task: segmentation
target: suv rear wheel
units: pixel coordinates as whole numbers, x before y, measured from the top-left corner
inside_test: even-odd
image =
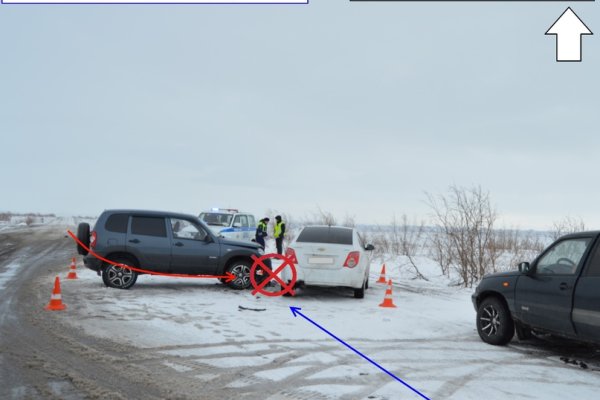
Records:
[[[123,289],[129,289],[136,283],[138,273],[130,269],[109,264],[106,264],[102,271],[102,277],[104,284],[108,287]],[[123,258],[118,258],[113,261],[118,264],[122,264],[134,266],[130,260]]]
[[[244,260],[236,260],[231,263],[227,269],[227,271],[235,275],[237,277],[229,283],[229,286],[234,289],[239,290],[248,288],[251,285],[250,280],[250,272],[252,264],[248,261]]]

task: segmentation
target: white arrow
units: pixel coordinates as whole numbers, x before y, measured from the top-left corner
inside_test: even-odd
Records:
[[[548,30],[545,35],[556,35],[556,61],[575,61],[580,62],[582,58],[582,35],[590,35],[594,34],[589,29],[579,18],[569,6]]]

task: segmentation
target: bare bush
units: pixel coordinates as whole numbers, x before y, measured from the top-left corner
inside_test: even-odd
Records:
[[[492,272],[514,269],[521,261],[530,261],[545,248],[545,244],[540,235],[530,231],[523,231],[516,229],[501,229],[494,232],[493,239],[489,245],[492,247],[491,251],[499,255],[495,264],[494,264]]]
[[[371,230],[366,230],[358,232],[359,237],[361,238],[365,245],[368,244],[372,244],[375,248],[370,254],[370,259],[379,258],[383,264],[385,258],[385,251],[384,247],[381,243],[381,238],[382,236],[379,230],[375,231]]]
[[[371,253],[371,259],[379,258],[383,264],[390,261],[390,257],[394,259],[401,258],[400,267],[407,266],[413,270],[415,278],[428,280],[420,271],[417,264],[416,257],[420,252],[423,246],[424,226],[424,222],[417,223],[416,221],[410,224],[407,215],[402,215],[399,220],[394,216],[390,224],[385,226],[379,226],[367,232],[360,232],[361,237],[365,243],[373,244],[375,248]]]
[[[356,226],[355,217],[348,214],[346,214],[342,223],[341,224],[341,225],[346,227],[355,228]]]
[[[439,264],[442,270],[442,274],[449,277],[450,273],[450,267],[453,262],[452,255],[453,257],[453,251],[448,251],[449,245],[450,247],[449,239],[445,233],[441,231],[437,231],[432,233],[430,237],[430,254],[431,258]]]
[[[387,254],[390,254],[392,246],[389,237],[388,233],[380,227],[378,231],[373,240],[373,244],[376,246],[376,250],[380,253],[382,257]]]
[[[403,214],[399,223],[394,215],[391,225],[391,237],[392,235],[391,245],[393,254],[406,257],[408,264],[414,271],[416,277],[424,280],[428,280],[420,271],[415,261],[415,257],[421,246],[421,240],[424,229],[424,222],[409,224],[407,215]]]
[[[331,212],[322,210],[319,206],[316,212],[312,212],[311,215],[304,220],[305,225],[325,225],[330,226],[337,225],[337,220]]]
[[[555,240],[566,234],[584,231],[587,229],[584,222],[581,218],[577,218],[568,216],[560,220],[554,222],[550,232],[552,239]]]
[[[491,245],[494,233],[494,226],[497,216],[496,210],[492,207],[489,194],[480,187],[465,188],[456,186],[450,186],[448,194],[435,196],[427,193],[427,202],[433,212],[435,222],[442,236],[438,243],[441,247],[442,254],[440,258],[451,260],[461,279],[461,284],[466,287],[470,287],[482,277],[489,269],[491,264],[493,270],[499,256]]]

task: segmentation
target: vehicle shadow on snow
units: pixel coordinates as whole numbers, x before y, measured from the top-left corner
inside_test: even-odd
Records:
[[[173,279],[172,281],[138,281],[135,286],[127,290],[134,292],[145,292],[146,295],[149,292],[156,291],[161,289],[166,290],[178,291],[199,290],[213,292],[220,292],[243,293],[247,290],[235,290],[230,288],[224,284],[216,282],[201,282],[203,281],[189,279],[185,281]]]
[[[580,343],[550,335],[540,334],[536,334],[533,338],[521,341],[513,341],[509,346],[532,355],[543,356],[552,359],[560,360],[561,362],[575,366],[583,369],[600,372],[600,346],[584,343]]]
[[[360,302],[360,299],[354,299],[353,290],[351,289],[340,287],[306,287],[304,288],[300,288],[294,289],[295,295],[287,298],[292,298],[311,300],[322,300],[326,299],[331,300],[337,300],[345,298],[350,298],[355,301]],[[366,297],[372,291],[368,289],[365,295]]]
[[[206,282],[190,279],[185,281],[173,279],[172,281],[167,280],[155,281],[144,281],[138,280],[135,286],[127,290],[133,292],[140,292],[146,295],[160,290],[175,291],[200,291],[210,293],[223,293],[237,296],[247,294],[251,294],[254,289],[253,286],[247,289],[237,290],[231,288],[224,284],[216,282]],[[316,300],[314,301],[349,299],[360,303],[361,299],[355,299],[353,293],[352,289],[341,287],[306,287],[294,289],[294,296],[271,296],[274,298],[297,299],[302,301],[307,300]],[[261,290],[276,293],[281,291],[280,285],[269,285]],[[366,297],[374,291],[370,289],[366,293]],[[261,296],[261,292],[256,295]]]

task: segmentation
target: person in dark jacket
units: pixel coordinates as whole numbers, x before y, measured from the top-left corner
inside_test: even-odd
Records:
[[[263,250],[265,247],[265,239],[267,236],[267,228],[268,222],[271,220],[268,218],[264,218],[259,221],[257,228],[255,236],[255,241],[262,246]]]
[[[278,254],[283,254],[283,242],[285,231],[285,224],[282,220],[281,216],[277,215],[275,218],[274,234],[273,235],[275,239],[276,243],[277,251]]]

